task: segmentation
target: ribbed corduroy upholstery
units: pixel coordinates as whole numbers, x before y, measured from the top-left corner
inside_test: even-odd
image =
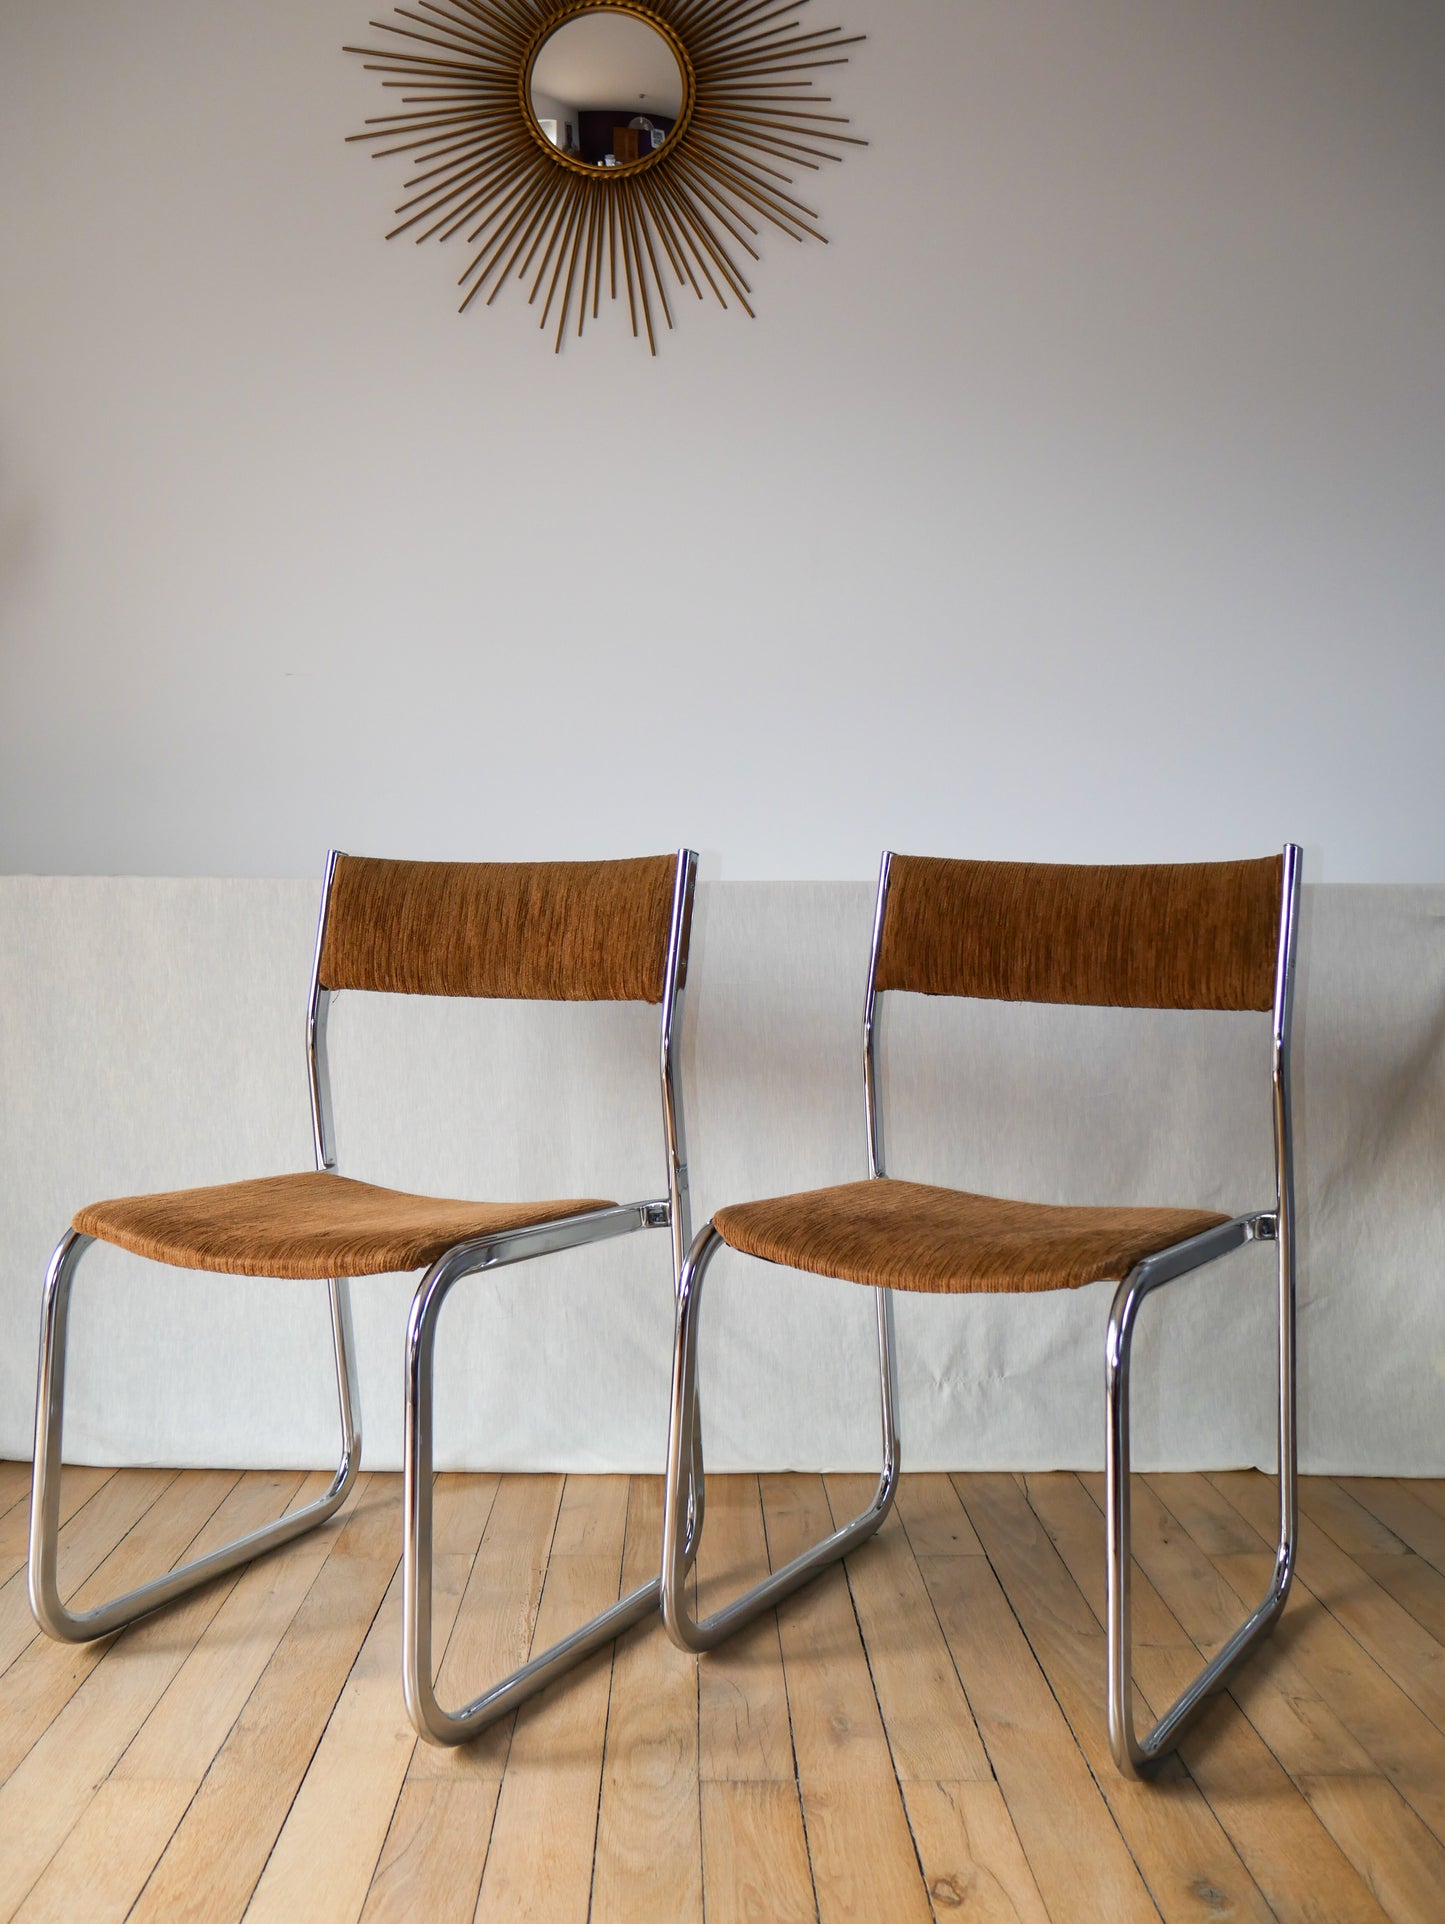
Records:
[[[461,1242],[613,1206],[600,1199],[571,1199],[499,1204],[458,1201],[399,1192],[323,1172],[307,1172],[94,1203],[76,1213],[74,1229],[147,1258],[184,1268],[238,1275],[304,1279],[351,1277],[419,1269]]]
[[[1078,1287],[1097,1280],[1121,1280],[1139,1259],[1229,1220],[1214,1212],[1174,1208],[1058,1206],[1008,1200],[885,1178],[722,1208],[712,1220],[727,1245],[762,1260],[861,1284],[928,1293],[1036,1292]]]
[[[343,855],[337,860],[320,969],[321,985],[331,988],[464,996],[567,1000],[633,1000],[656,1003],[662,1000],[676,866],[675,856],[596,862],[460,863],[370,859]]]
[[[968,861],[893,855],[876,987],[1005,1000],[1182,1009],[1267,1010],[1272,1006],[1280,923],[1282,857],[1219,863],[1109,867]]]

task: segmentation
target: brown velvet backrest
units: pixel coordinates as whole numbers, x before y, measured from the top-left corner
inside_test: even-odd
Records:
[[[322,987],[443,995],[576,1001],[629,1000],[659,1003],[663,997],[677,860],[674,856],[594,862],[464,863],[372,859],[338,855],[318,972]]]
[[[893,855],[876,980],[877,988],[1006,1000],[1181,1009],[1269,1010],[1273,1003],[1280,930],[1283,858],[1197,864],[1130,866],[1076,866],[954,860]]]

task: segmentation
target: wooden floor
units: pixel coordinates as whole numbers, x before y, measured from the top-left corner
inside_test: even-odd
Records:
[[[461,1754],[416,1744],[400,1696],[399,1478],[365,1475],[340,1520],[108,1643],[63,1648],[34,1633],[23,1591],[28,1466],[0,1463],[0,1917],[32,1919],[503,1920],[881,1920],[1135,1921],[1445,1919],[1445,1483],[1309,1479],[1299,1580],[1276,1636],[1152,1786],[1120,1780],[1103,1737],[1103,1537],[1097,1480],[1068,1474],[905,1477],[895,1512],[874,1542],[701,1666],[647,1625]],[[652,1571],[661,1491],[652,1479],[475,1475],[438,1478],[436,1600],[444,1698],[458,1701]],[[1255,1474],[1137,1479],[1136,1665],[1144,1702],[1161,1708],[1264,1590],[1270,1570],[1271,1484]],[[325,1481],[290,1474],[74,1470],[65,1477],[62,1572],[82,1605],[303,1502]],[[866,1501],[866,1479],[711,1478],[701,1572],[703,1602],[787,1559]]]

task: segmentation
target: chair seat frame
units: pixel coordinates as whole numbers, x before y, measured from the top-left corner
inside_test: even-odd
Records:
[[[71,1296],[78,1263],[94,1239],[72,1229],[61,1239],[51,1259],[44,1286],[39,1354],[28,1576],[30,1608],[41,1629],[59,1640],[80,1643],[111,1633],[263,1553],[274,1550],[330,1519],[348,1499],[360,1469],[362,1444],[360,1397],[348,1278],[327,1281],[341,1437],[340,1459],[330,1487],[320,1498],[205,1555],[84,1612],[70,1612],[60,1598],[58,1563],[66,1362]],[[306,1045],[313,1143],[317,1170],[336,1171],[327,1041],[330,992],[320,984],[320,965],[338,853],[330,851],[325,868],[308,1003]]]
[[[432,1635],[434,1368],[438,1319],[449,1293],[462,1278],[650,1227],[668,1227],[671,1231],[674,1295],[679,1289],[691,1233],[684,1113],[677,1055],[682,1026],[684,979],[696,879],[697,856],[684,849],[678,856],[661,1012],[659,1065],[669,1189],[666,1199],[605,1209],[455,1246],[429,1267],[414,1295],[406,1333],[403,1600],[403,1683],[408,1712],[421,1738],[439,1746],[463,1745],[659,1607],[661,1576],[639,1587],[454,1711],[437,1699]],[[689,1567],[702,1526],[704,1490],[700,1418],[693,1409],[685,1477],[688,1487],[679,1549]]]
[[[1272,1023],[1275,1207],[1242,1215],[1140,1260],[1119,1284],[1112,1301],[1105,1342],[1106,1452],[1107,1713],[1111,1752],[1123,1776],[1144,1777],[1177,1746],[1184,1734],[1277,1622],[1290,1591],[1298,1547],[1295,1211],[1290,1053],[1300,881],[1300,850],[1285,847]],[[1261,1603],[1143,1738],[1136,1731],[1132,1701],[1130,1578],[1130,1377],[1133,1340],[1141,1305],[1154,1292],[1255,1241],[1274,1243],[1278,1256],[1278,1535],[1274,1573]],[[679,1278],[663,1533],[662,1612],[668,1633],[679,1647],[696,1652],[711,1650],[877,1532],[895,1497],[900,1464],[891,1290],[876,1288],[883,1465],[873,1500],[859,1515],[706,1619],[695,1615],[686,1580],[697,1549],[697,1532],[690,1529],[690,1478],[702,1462],[697,1394],[698,1327],[704,1277],[723,1240],[712,1221],[699,1230]],[[880,873],[863,1022],[863,1065],[869,1177],[883,1176],[883,1145],[876,1072],[877,972],[888,894],[890,856],[885,855]]]
[[[1129,1397],[1132,1344],[1140,1308],[1150,1294],[1253,1241],[1281,1243],[1278,1210],[1244,1215],[1141,1261],[1119,1285],[1113,1298],[1106,1334],[1106,1525],[1107,1704],[1110,1745],[1116,1764],[1125,1777],[1143,1777],[1175,1748],[1214,1694],[1222,1688],[1278,1620],[1290,1590],[1297,1554],[1297,1419],[1295,1393],[1295,1307],[1292,1263],[1282,1247],[1279,1318],[1279,1531],[1274,1572],[1264,1599],[1142,1739],[1136,1731],[1132,1700],[1130,1469]]]
[[[1110,1746],[1116,1765],[1125,1777],[1143,1777],[1174,1749],[1205,1708],[1274,1627],[1285,1607],[1297,1562],[1299,1530],[1296,1338],[1296,1227],[1291,1049],[1302,861],[1300,849],[1291,843],[1284,848],[1278,948],[1272,1010],[1272,1111],[1276,1177],[1275,1208],[1243,1216],[1141,1261],[1118,1286],[1112,1301],[1105,1343],[1106,1447],[1107,1700]],[[1130,1457],[1130,1381],[1133,1338],[1141,1305],[1153,1292],[1232,1252],[1247,1241],[1274,1242],[1277,1254],[1277,1471],[1278,1527],[1274,1569],[1264,1598],[1142,1739],[1135,1729],[1132,1696]]]
[[[707,1618],[697,1618],[688,1595],[687,1576],[697,1552],[698,1529],[691,1522],[694,1489],[702,1486],[697,1357],[703,1282],[710,1263],[724,1242],[712,1223],[706,1224],[693,1244],[679,1286],[671,1418],[664,1498],[662,1604],[664,1623],[675,1644],[694,1653],[711,1650],[808,1582],[830,1564],[847,1555],[880,1528],[895,1500],[900,1466],[892,1290],[874,1289],[878,1358],[882,1465],[875,1493],[863,1512]]]
[[[667,1200],[611,1208],[457,1246],[429,1268],[414,1296],[407,1332],[405,1459],[404,1471],[403,1676],[407,1707],[415,1727],[426,1740],[442,1746],[465,1743],[658,1608],[661,1578],[651,1579],[455,1711],[444,1708],[436,1696],[432,1643],[433,1505],[433,1383],[437,1327],[441,1309],[454,1286],[466,1277],[494,1272],[516,1263],[671,1222]],[[702,1520],[700,1493],[703,1487],[700,1455],[692,1454],[685,1469],[687,1515],[682,1536],[683,1555],[689,1566]]]
[[[454,1712],[437,1701],[432,1664],[433,1381],[438,1317],[451,1288],[462,1278],[645,1229],[669,1228],[675,1292],[690,1238],[685,1129],[676,1042],[681,1030],[684,978],[696,879],[697,855],[681,850],[675,876],[663,990],[659,1064],[668,1177],[667,1197],[595,1210],[456,1245],[429,1266],[415,1292],[408,1324],[405,1373],[403,1688],[409,1714],[423,1739],[439,1745],[461,1745],[658,1607],[661,1578],[642,1586]],[[341,1433],[341,1457],[331,1484],[320,1499],[85,1612],[69,1611],[60,1597],[58,1560],[66,1350],[72,1289],[78,1264],[93,1238],[71,1229],[57,1246],[47,1272],[42,1309],[29,1560],[29,1604],[40,1627],[57,1640],[81,1642],[109,1634],[265,1552],[277,1548],[335,1516],[354,1486],[361,1464],[360,1401],[348,1278],[327,1281]],[[318,1171],[337,1170],[327,1045],[331,992],[320,984],[320,969],[338,854],[330,852],[325,870],[308,1005],[307,1052],[314,1150]],[[704,1516],[699,1422],[688,1461],[684,1554],[690,1559]]]
[[[58,1562],[66,1355],[72,1289],[81,1257],[94,1239],[71,1230],[56,1248],[47,1271],[43,1297],[28,1579],[30,1609],[40,1627],[55,1639],[78,1644],[110,1634],[198,1587],[326,1522],[346,1502],[359,1472],[361,1457],[360,1404],[348,1285],[344,1278],[327,1283],[341,1433],[341,1454],[328,1491],[309,1504],[87,1611],[68,1610],[60,1596]]]
[[[892,1289],[874,1289],[881,1444],[880,1478],[870,1503],[855,1517],[706,1619],[697,1618],[688,1595],[687,1573],[697,1549],[697,1531],[688,1536],[689,1479],[694,1463],[702,1470],[701,1421],[698,1402],[698,1332],[705,1275],[723,1240],[712,1221],[702,1226],[679,1275],[663,1528],[662,1615],[669,1635],[680,1648],[700,1653],[714,1648],[865,1541],[880,1528],[894,1502],[901,1465]],[[864,1097],[869,1178],[883,1175],[882,1119],[877,1097],[876,1044],[878,1015],[876,977],[887,904],[888,857],[880,869],[862,1028]]]

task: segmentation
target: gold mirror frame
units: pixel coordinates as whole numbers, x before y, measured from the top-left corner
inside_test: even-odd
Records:
[[[352,142],[375,142],[373,158],[407,154],[412,169],[390,238],[414,230],[416,242],[462,233],[476,250],[460,277],[462,312],[485,290],[489,306],[509,279],[531,280],[529,303],[543,302],[539,325],[546,329],[556,307],[556,352],[575,311],[577,335],[599,314],[605,265],[611,299],[618,299],[620,263],[634,334],[657,353],[654,307],[674,326],[667,279],[704,300],[704,283],[725,309],[730,299],[754,316],[738,250],[758,261],[759,219],[797,240],[825,240],[817,211],[790,193],[798,168],[819,172],[848,146],[866,146],[816,87],[815,72],[847,64],[845,49],[864,40],[837,27],[806,33],[799,19],[806,0],[430,0],[369,24],[401,43],[391,47],[346,47],[401,95],[402,112],[373,117]],[[540,49],[562,25],[585,14],[629,14],[656,32],[675,54],[684,81],[683,107],[663,145],[638,160],[601,168],[564,153],[547,141],[530,106],[531,74]]]
[[[657,164],[671,141],[681,138],[691,120],[697,93],[696,74],[684,43],[659,14],[633,0],[576,0],[576,4],[561,5],[556,14],[540,23],[528,49],[518,79],[518,89],[524,121],[548,157],[591,180],[599,178],[596,166],[557,149],[547,138],[538,124],[531,100],[534,66],[544,46],[564,27],[576,19],[600,13],[621,14],[635,18],[663,40],[677,63],[684,87],[681,109],[663,147],[652,151],[633,162],[624,162],[606,170],[606,176],[636,174]]]

